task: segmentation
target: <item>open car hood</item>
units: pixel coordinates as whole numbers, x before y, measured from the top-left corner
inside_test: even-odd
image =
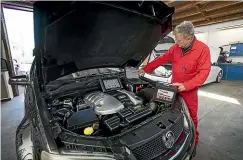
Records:
[[[172,15],[174,12],[174,8],[170,8],[162,2],[155,1],[113,2],[71,2],[36,2],[34,5],[34,14],[35,54],[37,61],[37,71],[40,83],[45,84],[58,78],[77,71],[94,68],[103,67],[120,67],[131,66],[135,67],[139,65],[153,49],[156,45],[158,41],[172,30]]]

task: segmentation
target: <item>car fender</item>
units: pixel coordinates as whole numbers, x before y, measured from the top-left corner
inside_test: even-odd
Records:
[[[215,74],[214,72],[214,74],[212,78],[212,81],[216,81],[218,75],[222,70],[222,74],[223,74],[223,70],[218,66],[213,66]]]
[[[17,160],[26,160],[33,159],[33,145],[31,137],[31,125],[29,120],[26,116],[21,122],[17,129],[16,134],[16,146]]]
[[[216,66],[215,66],[217,71],[217,75],[220,71],[224,72],[223,71],[220,67]]]

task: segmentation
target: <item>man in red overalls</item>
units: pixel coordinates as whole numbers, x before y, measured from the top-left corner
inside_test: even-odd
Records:
[[[151,72],[160,66],[171,61],[172,65],[172,80],[173,86],[177,87],[179,93],[184,100],[188,107],[189,112],[192,119],[194,123],[196,131],[196,136],[195,145],[198,146],[199,137],[199,133],[197,128],[198,124],[198,119],[197,115],[198,109],[198,88],[204,83],[208,76],[211,68],[211,64],[210,51],[207,45],[200,41],[195,38],[194,33],[194,28],[192,22],[184,22],[177,26],[174,31],[176,42],[176,44],[171,47],[168,51],[153,61],[148,64],[143,68],[138,70],[138,72],[141,76],[142,74]],[[195,146],[194,155],[196,154],[196,148]]]

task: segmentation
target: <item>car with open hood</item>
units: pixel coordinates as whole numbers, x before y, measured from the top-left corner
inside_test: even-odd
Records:
[[[169,84],[157,83],[144,77],[134,78],[126,78],[126,68],[139,66],[156,45],[161,38],[166,36],[172,29],[172,16],[175,9],[169,7],[161,1],[104,2],[75,2],[71,1],[61,2],[47,2],[41,1],[34,3],[34,31],[35,39],[34,60],[28,75],[12,77],[8,83],[15,85],[26,85],[25,98],[25,115],[16,132],[16,150],[18,159],[49,160],[96,160],[100,159],[115,160],[190,159],[195,143],[195,130],[185,103],[176,93],[176,89]]]
[[[215,82],[220,83],[222,79],[223,75],[223,71],[218,65],[218,60],[220,53],[220,48],[218,48],[213,46],[209,46],[211,58],[211,69],[209,74],[206,80],[203,84],[204,85]],[[152,72],[151,73],[147,73],[143,76],[154,81],[164,82],[169,83],[171,83],[172,75],[172,65],[171,63],[167,63],[167,64],[162,65],[157,68]],[[162,55],[169,50],[169,48],[173,46],[175,43],[175,42],[172,37],[169,37],[167,36],[162,39],[151,53],[149,56],[148,61],[148,63],[152,61]]]

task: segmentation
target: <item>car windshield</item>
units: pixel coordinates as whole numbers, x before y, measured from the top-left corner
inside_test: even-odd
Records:
[[[119,75],[124,73],[124,69],[116,68],[97,68],[95,69],[90,69],[76,72],[59,78],[53,81],[50,81],[46,86],[48,91],[53,91],[61,89],[61,91],[66,90],[65,87],[66,86],[76,84],[76,86],[83,86],[90,81],[92,81],[95,79],[99,78],[100,76],[107,75]],[[82,79],[84,80],[81,80]]]
[[[156,53],[163,53],[167,52],[167,50],[156,50]]]
[[[82,71],[80,71],[64,76],[57,79],[58,80],[73,79],[81,78],[84,77],[94,75],[98,75],[113,74],[119,73],[124,71],[124,69],[118,68],[97,68],[95,69],[90,69]]]
[[[162,55],[164,53],[168,51],[166,50],[155,50],[156,55],[157,57]]]
[[[164,38],[160,40],[159,44],[169,43],[173,43],[174,45],[175,41],[172,37],[168,36],[165,36]]]
[[[156,68],[153,72],[149,73],[149,74],[154,76],[165,77],[167,78],[171,76],[172,72],[172,66],[170,62],[167,63],[162,65]],[[157,50],[159,51],[154,51],[154,53],[151,53],[149,58],[149,62],[150,62],[154,60],[165,53],[166,52],[168,51],[166,50]]]

